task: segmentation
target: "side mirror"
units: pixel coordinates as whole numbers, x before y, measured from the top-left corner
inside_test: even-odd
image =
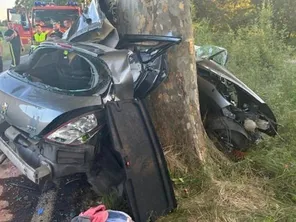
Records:
[[[226,66],[229,60],[229,55],[227,50],[223,53],[225,53],[223,61],[223,64],[220,65],[225,66]]]
[[[226,66],[229,60],[229,55],[227,55],[224,66]]]

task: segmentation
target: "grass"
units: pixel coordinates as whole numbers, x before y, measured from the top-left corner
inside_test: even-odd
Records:
[[[182,176],[186,178],[183,183],[176,185],[176,191],[179,205],[177,211],[166,217],[161,219],[162,222],[177,221],[196,221],[200,222],[205,221],[262,221],[266,222],[285,221],[296,221],[296,140],[294,133],[296,130],[296,97],[294,87],[296,83],[296,65],[285,62],[283,57],[283,66],[281,72],[274,73],[270,72],[263,73],[257,73],[257,77],[251,75],[248,69],[241,71],[239,77],[246,83],[263,97],[275,112],[279,122],[284,126],[280,128],[279,133],[281,137],[272,138],[268,138],[262,143],[251,151],[246,159],[237,163],[231,162],[227,160],[209,143],[209,150],[210,160],[207,164],[207,167],[203,173],[189,174],[183,171]],[[273,76],[266,85],[265,79],[259,75],[263,75],[268,74]],[[172,160],[179,162],[176,158],[166,157],[169,162]],[[235,70],[233,62],[230,66]],[[168,165],[178,165],[173,162]],[[185,188],[187,192],[185,196],[184,192]],[[180,167],[180,172],[184,169]]]
[[[295,49],[285,44],[279,33],[274,30],[270,24],[270,10],[267,8],[262,10],[257,22],[250,26],[236,31],[229,30],[229,32],[221,33],[213,31],[206,21],[197,24],[196,44],[216,44],[227,48],[231,54],[228,68],[257,93],[270,105],[282,127],[279,128],[279,136],[272,138],[267,138],[260,144],[252,149],[245,160],[236,163],[226,160],[209,142],[208,151],[210,157],[203,172],[190,173],[184,172],[182,167],[174,177],[184,177],[188,179],[175,187],[178,199],[179,206],[176,212],[160,220],[164,222],[175,221],[218,221],[258,221],[267,222],[296,221],[296,139],[295,135],[296,129],[296,65],[288,62],[293,56]],[[169,162],[173,159],[167,156]],[[178,165],[173,162],[168,165]],[[174,161],[181,162],[174,157]],[[184,196],[184,188],[187,192]]]
[[[222,33],[212,30],[207,21],[202,21],[196,24],[196,44],[214,44],[227,48],[230,54],[229,69],[264,99],[274,112],[279,122],[283,126],[279,128],[279,136],[272,138],[267,138],[260,144],[251,150],[246,159],[239,162],[232,162],[227,159],[208,140],[208,161],[203,169],[196,167],[196,172],[189,172],[187,167],[182,160],[182,151],[171,148],[165,150],[166,157],[174,184],[178,207],[174,212],[158,221],[165,222],[177,221],[182,222],[234,222],[238,221],[279,222],[290,222],[296,221],[296,139],[295,135],[296,129],[296,65],[288,62],[293,56],[295,49],[285,44],[280,34],[275,31],[270,24],[270,9],[263,9],[256,23],[248,27]]]
[[[208,160],[203,169],[196,168],[196,172],[189,172],[182,160],[182,151],[171,148],[165,151],[166,157],[173,181],[178,202],[178,207],[176,211],[165,217],[158,220],[162,222],[176,221],[181,222],[241,222],[249,221],[268,222],[291,222],[296,221],[296,139],[295,135],[296,129],[296,65],[288,62],[293,56],[295,49],[285,44],[280,34],[274,30],[270,23],[270,8],[262,9],[257,21],[248,27],[222,33],[212,29],[207,21],[203,21],[196,24],[196,44],[215,44],[227,48],[230,54],[229,69],[264,99],[274,112],[279,122],[283,126],[279,128],[279,136],[272,138],[267,138],[260,144],[252,149],[245,160],[238,162],[232,162],[227,159],[208,140]]]

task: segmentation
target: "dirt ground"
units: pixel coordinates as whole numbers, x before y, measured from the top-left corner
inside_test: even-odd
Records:
[[[36,204],[38,201],[38,196],[40,195],[40,191],[36,185],[24,177],[20,173],[9,161],[5,161],[0,167],[0,222],[13,222],[17,221],[30,222],[36,206]]]
[[[0,167],[0,222],[42,222],[67,222],[80,213],[86,210],[90,207],[100,204],[97,197],[86,181],[84,177],[78,176],[71,177],[61,180],[59,188],[53,185],[47,187],[46,191],[33,183],[23,176],[20,173],[7,159]]]

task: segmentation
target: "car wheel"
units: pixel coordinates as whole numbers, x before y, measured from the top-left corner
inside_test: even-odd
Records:
[[[245,135],[235,131],[228,130],[224,129],[226,130],[216,130],[209,133],[208,134],[209,136],[220,151],[227,155],[227,156],[233,160],[239,160],[244,158],[246,154],[246,153],[250,146],[249,141],[249,139],[245,137]]]

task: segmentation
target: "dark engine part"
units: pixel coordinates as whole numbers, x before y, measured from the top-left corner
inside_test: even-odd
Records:
[[[277,133],[277,126],[275,117],[270,109],[259,97],[253,96],[248,92],[246,87],[241,82],[241,85],[237,85],[236,83],[224,78],[218,74],[207,69],[199,64],[198,77],[201,113],[207,133],[220,142],[221,146],[229,150],[235,150],[246,151],[251,145],[256,143],[261,140],[262,137],[261,132],[274,137]]]
[[[231,119],[226,117],[220,116],[222,117],[217,117],[209,118],[209,121],[207,122],[205,127],[210,137],[212,136],[216,137],[219,143],[221,143],[221,146],[225,146],[224,149],[226,148],[228,151],[232,151],[233,149],[237,149],[241,151],[246,151],[246,150],[250,144],[251,141],[249,136],[245,129],[242,126]]]

